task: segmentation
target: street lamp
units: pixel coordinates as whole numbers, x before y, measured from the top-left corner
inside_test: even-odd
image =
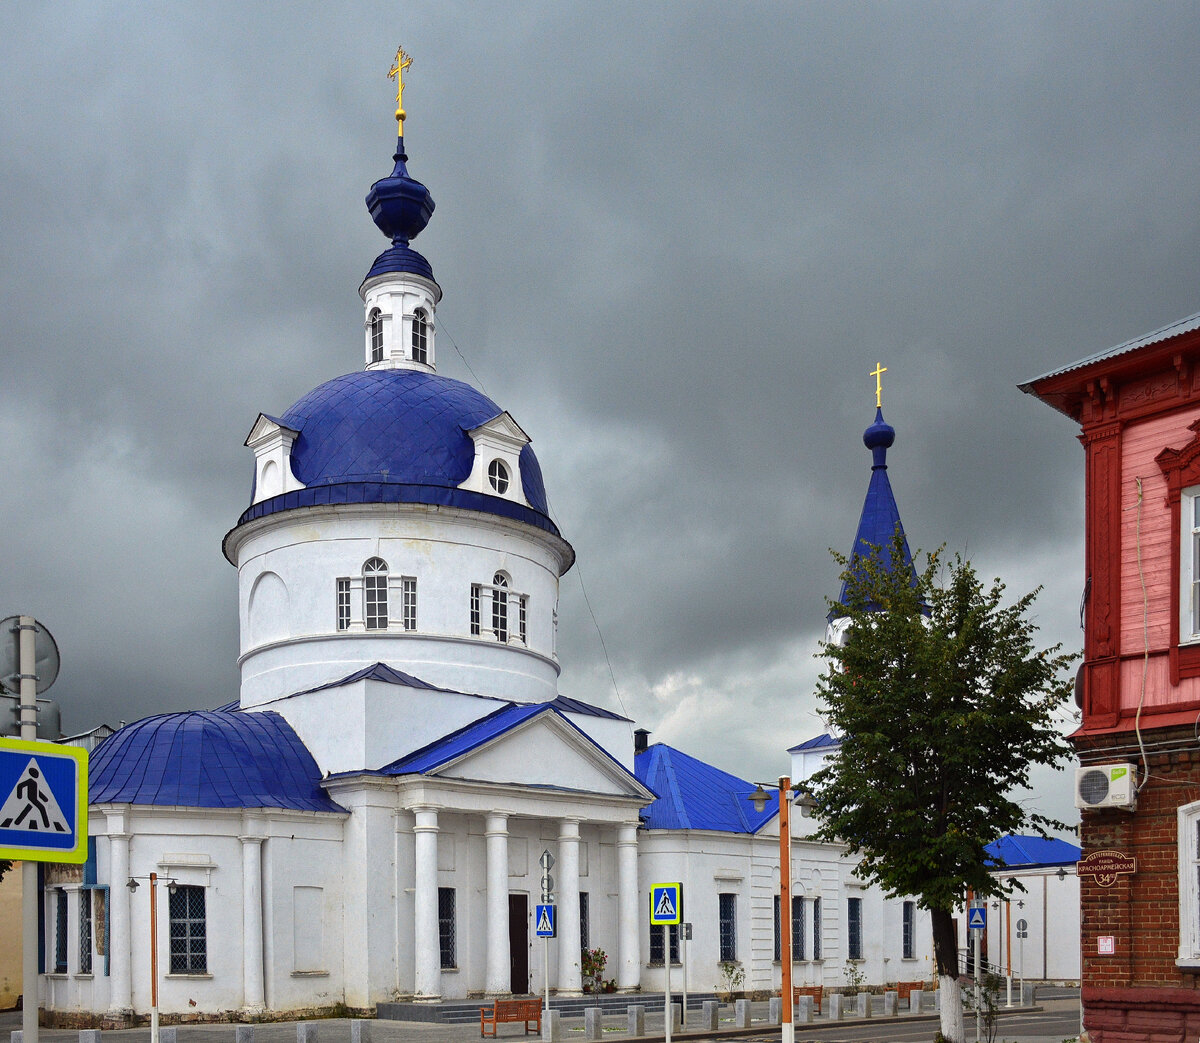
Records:
[[[792,793],[791,779],[786,775],[778,778],[780,853],[780,912],[779,917],[782,1007],[781,1016],[781,1043],[794,1043],[792,975],[792,928],[790,834],[789,811]],[[816,803],[807,787],[801,788],[795,800],[803,817],[810,817]],[[750,798],[759,814],[765,809],[770,798],[761,783]]]
[[[158,979],[157,887],[159,880],[158,874],[153,872],[149,874],[150,891],[149,893],[150,901],[151,1007],[151,1043],[159,1043]],[[130,876],[126,885],[131,893],[136,891],[139,886],[137,878]],[[172,878],[167,878],[168,889],[171,894],[176,894],[177,882]]]

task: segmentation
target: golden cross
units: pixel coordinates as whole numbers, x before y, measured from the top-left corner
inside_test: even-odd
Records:
[[[406,116],[402,103],[402,96],[404,87],[403,80],[403,72],[412,65],[412,58],[405,53],[402,48],[398,48],[394,63],[388,74],[388,78],[397,80],[397,106],[395,116],[398,123],[401,136],[403,131],[403,122]]]
[[[877,408],[881,408],[881,378],[883,373],[887,372],[887,368],[883,367],[881,363],[877,363],[876,369],[872,371],[870,375],[874,376],[876,380],[876,402]]]

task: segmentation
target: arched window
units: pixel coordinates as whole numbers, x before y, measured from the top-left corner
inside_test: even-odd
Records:
[[[370,335],[370,345],[371,349],[370,358],[371,363],[381,362],[383,358],[383,324],[381,310],[373,307],[369,314],[368,320]]]
[[[388,566],[381,558],[371,558],[363,565],[365,624],[367,630],[386,630],[388,623]]]
[[[488,476],[489,482],[494,491],[502,495],[508,489],[510,482],[508,469],[502,460],[496,459],[491,461],[488,467]]]
[[[497,641],[508,642],[508,577],[502,572],[497,572],[493,579],[492,614],[492,628]]]
[[[412,322],[411,351],[412,361],[424,364],[428,362],[428,318],[426,312],[422,309],[417,309],[414,313]]]

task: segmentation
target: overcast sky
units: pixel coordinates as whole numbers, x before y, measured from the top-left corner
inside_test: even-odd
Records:
[[[668,743],[745,777],[770,779],[787,770],[786,748],[824,730],[814,708],[817,646],[839,571],[828,549],[849,550],[870,473],[861,434],[874,415],[874,364],[884,363],[884,413],[898,431],[888,470],[913,548],[945,544],[1019,592],[1044,583],[1037,610],[1045,642],[1081,646],[1083,456],[1073,423],[1017,390],[1017,383],[1200,310],[1200,9],[1193,3],[390,3],[7,3],[0,8],[0,310],[5,614],[32,612],[57,636],[64,665],[53,695],[69,732],[161,711],[221,705],[237,695],[236,577],[219,544],[248,502],[253,458],[241,443],[260,410],[277,416],[315,384],[362,366],[361,279],[385,243],[362,205],[369,184],[391,171],[394,95],[386,74],[398,43],[414,56],[404,95],[410,172],[432,190],[438,210],[415,246],[430,260],[445,295],[438,312],[438,371],[480,385],[532,435],[556,519],[579,559],[563,582],[559,647],[563,693],[626,713]],[[1069,776],[1040,776],[1039,806],[1073,817]]]

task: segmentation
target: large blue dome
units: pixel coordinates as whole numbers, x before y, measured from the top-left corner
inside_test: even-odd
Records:
[[[470,475],[476,448],[468,432],[503,412],[491,399],[461,381],[418,370],[392,369],[353,372],[327,381],[296,402],[277,422],[299,433],[291,449],[292,472],[306,488],[258,502],[243,514],[238,524],[279,511],[317,504],[410,502],[456,506],[517,519],[558,534],[550,519],[540,467],[530,446],[526,445],[520,455],[521,483],[532,510],[521,503],[458,488]]]

